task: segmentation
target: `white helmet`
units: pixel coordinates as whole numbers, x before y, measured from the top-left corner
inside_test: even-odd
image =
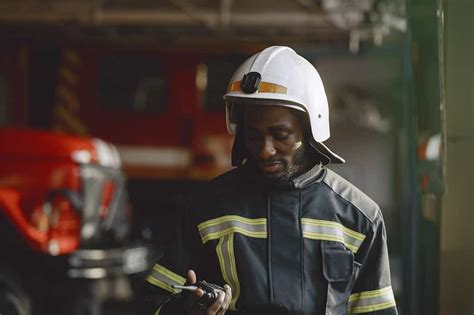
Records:
[[[322,81],[314,66],[289,47],[279,46],[271,46],[248,58],[234,73],[229,83],[227,92],[224,96],[226,107],[226,118],[227,128],[230,134],[236,134],[238,121],[234,113],[236,109],[234,104],[278,105],[293,108],[307,113],[312,135],[311,144],[323,157],[323,163],[344,163],[344,159],[329,150],[322,142],[330,137],[328,102]],[[233,158],[233,165],[236,160],[234,147]]]

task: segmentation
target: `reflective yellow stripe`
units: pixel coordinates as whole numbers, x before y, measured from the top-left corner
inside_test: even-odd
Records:
[[[250,237],[259,238],[266,238],[267,236],[266,218],[251,219],[234,215],[228,215],[203,222],[197,226],[201,236],[202,242],[205,243],[210,240],[218,239],[226,235],[234,233],[239,233]]]
[[[385,309],[390,308],[396,306],[396,304],[391,286],[389,286],[384,288],[376,290],[360,292],[351,295],[349,299],[348,309],[350,314],[371,312]]]
[[[177,293],[181,291],[171,287],[171,285],[155,278],[153,276],[149,275],[146,280],[146,281],[167,291],[173,293]]]
[[[205,243],[210,240],[219,240],[216,246],[216,250],[223,279],[232,289],[232,299],[229,308],[236,311],[236,303],[240,295],[240,283],[238,278],[235,255],[234,248],[234,235],[237,233],[256,238],[267,238],[267,218],[260,218],[252,219],[234,215],[227,215],[203,222],[197,226],[203,243]]]
[[[385,287],[380,289],[369,291],[365,291],[357,293],[352,294],[349,299],[349,301],[353,301],[363,299],[374,297],[382,296],[386,294],[388,292],[390,293],[392,289],[390,285],[389,287]]]
[[[216,247],[216,251],[218,258],[220,266],[221,272],[223,276],[224,281],[228,284],[231,282],[229,277],[228,275],[226,261],[222,252],[223,242],[224,244],[225,239],[223,236],[219,241]]]
[[[256,225],[261,224],[266,224],[266,218],[262,218],[252,219],[235,215],[227,215],[225,216],[220,217],[210,220],[206,221],[198,225],[198,229],[200,230],[206,227],[219,224],[228,221],[233,220],[243,222],[248,224],[252,224]]]
[[[356,307],[349,309],[349,314],[364,313],[372,312],[389,308],[393,307],[397,306],[396,305],[395,301],[391,301],[389,302],[382,303],[371,305],[372,306],[360,307]]]
[[[259,87],[257,93],[272,93],[287,94],[287,87],[273,83],[263,81],[259,83]],[[228,92],[232,92],[241,91],[241,81],[236,81],[238,82],[231,83],[228,87]]]
[[[303,237],[316,240],[326,240],[340,242],[344,244],[348,249],[356,253],[364,240],[366,236],[360,233],[350,229],[337,222],[329,221],[307,218],[301,218],[303,233]]]
[[[238,278],[236,267],[234,248],[234,234],[228,234],[228,235],[221,237],[216,247],[216,250],[219,261],[220,266],[222,275],[224,280],[232,289],[232,299],[229,308],[232,310],[236,310],[235,304],[240,295],[240,284]]]
[[[154,315],[160,315],[160,312],[162,308],[164,305],[163,303],[157,310]]]
[[[180,283],[185,283],[186,279],[183,277],[175,273],[161,265],[157,264],[156,263],[153,269],[165,275],[176,282],[182,284]]]
[[[236,310],[236,309],[235,305],[240,295],[240,284],[237,273],[236,266],[234,247],[234,234],[231,234],[229,238],[229,253],[230,263],[233,281],[234,286],[233,289],[235,293],[235,295],[232,299],[230,305],[230,309],[232,310]]]
[[[159,287],[172,293],[177,293],[182,290],[172,288],[172,284],[182,285],[186,282],[185,278],[175,273],[170,270],[159,264],[155,264],[155,265],[151,273],[147,278],[146,281],[154,285]]]
[[[214,233],[210,233],[208,234],[202,238],[203,242],[204,243],[210,240],[214,239],[218,239],[223,236],[233,233],[237,232],[245,235],[250,237],[259,238],[266,238],[267,236],[266,232],[258,232],[254,233],[237,227],[233,227]]]
[[[362,241],[364,240],[366,236],[365,235],[351,229],[347,228],[338,222],[322,220],[307,218],[303,218],[302,221],[304,223],[323,226],[327,226],[334,227],[342,229],[345,233],[357,239]]]

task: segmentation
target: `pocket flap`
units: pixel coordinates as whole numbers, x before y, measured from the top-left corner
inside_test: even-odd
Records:
[[[322,254],[323,270],[324,277],[330,282],[349,281],[353,273],[354,263],[354,257],[352,251],[348,250],[341,244],[337,242],[323,241],[321,243]]]

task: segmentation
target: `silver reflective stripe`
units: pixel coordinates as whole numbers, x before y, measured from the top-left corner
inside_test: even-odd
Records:
[[[181,291],[180,289],[176,289],[172,288],[172,284],[179,285],[183,285],[186,281],[186,279],[159,264],[155,264],[155,265],[151,273],[147,278],[146,281],[172,293],[177,293]]]
[[[206,221],[198,225],[198,227],[203,244],[210,240],[218,239],[223,236],[233,233],[240,233],[250,237],[261,238],[267,238],[267,233],[266,218],[251,219],[234,215],[228,215]]]
[[[384,288],[376,290],[370,291],[366,291],[358,293],[352,294],[349,299],[348,308],[350,314],[363,313],[372,312],[389,308],[396,306],[396,304],[391,286],[389,286]]]
[[[232,299],[229,308],[232,310],[236,310],[235,304],[240,294],[240,284],[238,278],[236,267],[235,257],[234,250],[234,234],[229,234],[220,238],[220,239],[216,247],[216,251],[218,256],[221,270],[224,281],[229,284],[232,289]]]
[[[341,224],[337,222],[329,221],[307,218],[301,218],[302,225],[303,235],[306,238],[318,240],[326,240],[340,242],[344,244],[347,248],[356,253],[364,240],[366,236],[360,233],[345,227]]]

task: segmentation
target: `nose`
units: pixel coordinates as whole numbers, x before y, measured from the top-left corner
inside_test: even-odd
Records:
[[[271,138],[266,138],[261,142],[258,154],[260,159],[266,160],[270,158],[272,156],[276,154],[276,150],[273,142]]]

